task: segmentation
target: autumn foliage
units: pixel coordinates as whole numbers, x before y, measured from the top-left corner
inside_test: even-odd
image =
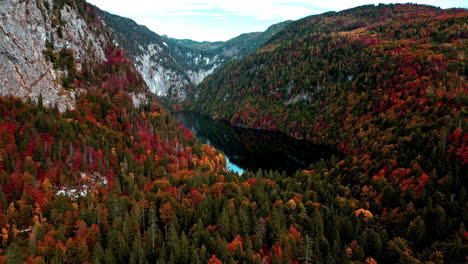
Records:
[[[207,77],[222,89],[232,88],[244,99],[217,106],[206,104],[202,110],[247,126],[282,130],[294,136],[337,146],[343,155],[320,161],[292,175],[270,171],[246,172],[240,176],[226,170],[226,159],[215,148],[203,144],[173,119],[150,93],[123,50],[110,45],[106,51],[107,60],[84,68],[73,77],[82,90],[76,95],[76,109],[60,112],[54,106],[44,106],[41,98],[36,102],[7,97],[0,97],[0,263],[369,263],[465,263],[467,254],[466,211],[466,170],[467,152],[464,114],[466,86],[463,70],[466,62],[461,55],[465,49],[466,27],[462,27],[467,15],[465,10],[445,10],[415,5],[363,6],[356,9],[310,17],[293,23],[262,48],[235,67],[222,70],[223,80],[215,76]],[[264,72],[256,73],[251,67],[258,64]],[[206,98],[215,103],[223,98]],[[240,76],[249,71],[249,77]]]

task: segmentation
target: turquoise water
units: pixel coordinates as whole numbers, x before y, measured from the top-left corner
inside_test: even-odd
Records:
[[[250,129],[231,126],[229,123],[191,112],[176,112],[171,114],[183,125],[192,132],[202,143],[211,145],[223,153],[227,160],[227,165],[228,169],[241,175],[246,170],[255,172],[259,169],[291,173],[304,169],[308,169],[310,164],[323,158],[326,159],[336,152],[329,147],[318,145],[302,140],[298,140],[281,133],[268,131]]]
[[[244,169],[241,168],[237,165],[233,163],[229,160],[228,156],[224,156],[226,157],[227,165],[228,170],[232,171],[239,174],[240,175],[242,175],[244,173]]]

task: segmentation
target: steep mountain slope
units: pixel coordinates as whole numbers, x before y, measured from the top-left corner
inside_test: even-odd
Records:
[[[144,26],[139,25],[130,19],[111,14],[104,11],[99,11],[99,14],[114,34],[116,39],[120,46],[126,50],[134,62],[137,68],[143,76],[151,91],[160,96],[166,96],[173,100],[178,101],[185,99],[187,91],[200,82],[216,68],[224,62],[227,58],[211,52],[206,52],[185,47],[177,44],[151,31]]]
[[[340,96],[348,96],[352,93],[370,100],[366,106],[361,98],[357,103],[363,106],[360,115],[376,109],[384,112],[398,102],[393,93],[405,101],[410,94],[410,100],[438,101],[433,96],[442,84],[452,96],[461,96],[459,88],[466,85],[465,55],[466,49],[466,10],[441,10],[433,7],[412,5],[368,6],[337,13],[332,12],[303,19],[292,23],[251,56],[224,66],[198,86],[191,96],[192,109],[230,120],[234,124],[267,129],[280,130],[297,137],[303,137],[313,140],[320,140],[321,128],[315,127],[318,120],[326,126],[326,122],[321,119],[338,115],[329,111],[340,103]],[[325,140],[337,143],[338,139],[329,137]],[[343,103],[350,103],[348,99],[343,98]],[[445,79],[453,80],[446,84]]]
[[[381,5],[360,7],[337,13],[331,12],[293,22],[252,55],[225,65],[201,83],[189,98],[188,108],[213,116],[226,119],[236,125],[282,131],[296,137],[335,145],[348,156],[344,160],[330,164],[332,168],[321,172],[311,171],[311,175],[321,175],[347,187],[335,198],[348,205],[358,202],[381,221],[387,235],[402,238],[388,243],[388,247],[408,246],[414,250],[426,250],[443,241],[466,241],[465,229],[468,209],[466,199],[466,174],[468,162],[468,141],[466,111],[468,82],[467,61],[468,11],[464,9],[443,10],[429,6],[415,5]],[[350,256],[359,252],[364,247],[373,247],[364,243],[359,247],[349,247]],[[378,263],[391,261],[382,259],[383,253],[377,253],[380,257],[373,256]],[[393,263],[405,263],[404,257],[393,258]],[[383,240],[372,238],[361,238],[379,244]],[[414,259],[407,263],[420,263]],[[422,253],[417,258],[424,258]],[[441,229],[434,227],[444,225]]]
[[[42,94],[45,104],[57,104],[61,110],[75,107],[74,100],[77,90],[62,88],[62,83],[67,81],[67,76],[75,75],[75,71],[79,71],[87,64],[98,62],[105,60],[105,47],[109,40],[108,35],[102,33],[99,26],[100,22],[92,14],[91,8],[81,1],[73,2],[73,6],[65,5],[65,1],[33,1],[5,0],[0,3],[0,63],[2,67],[0,74],[0,95],[13,95],[23,98],[31,98],[36,99]],[[49,43],[50,51],[62,52],[62,59],[71,58],[68,65],[54,63],[43,54],[46,43]]]
[[[185,39],[171,39],[179,44],[192,48],[205,51],[209,51],[226,56],[232,58],[240,58],[248,55],[253,52],[264,44],[274,35],[279,32],[285,27],[293,21],[288,20],[283,22],[278,23],[271,26],[264,32],[255,32],[242,34],[234,38],[227,41],[209,42],[199,42],[191,40]]]
[[[9,61],[2,61],[1,67],[17,67],[30,74],[49,69],[58,73],[59,91],[51,91],[51,95],[67,92],[75,94],[70,100],[72,108],[62,112],[43,103],[60,103],[60,98],[44,97],[32,84],[30,97],[0,96],[0,263],[321,263],[366,263],[464,263],[468,254],[466,227],[468,207],[462,174],[466,166],[466,136],[461,127],[459,105],[463,103],[458,90],[465,89],[464,79],[457,79],[457,73],[447,77],[446,71],[467,71],[462,58],[458,60],[458,44],[443,46],[453,59],[445,64],[440,58],[429,63],[441,73],[424,82],[438,81],[432,91],[425,91],[429,100],[438,100],[432,103],[418,101],[420,94],[415,92],[407,102],[384,101],[377,109],[378,119],[365,112],[365,93],[362,86],[350,87],[360,92],[347,91],[349,104],[339,97],[333,99],[347,108],[344,114],[337,105],[333,110],[348,122],[342,131],[335,131],[339,139],[357,131],[356,137],[343,146],[347,154],[343,159],[334,158],[311,165],[310,169],[289,176],[275,172],[247,172],[241,176],[225,171],[225,158],[211,147],[202,144],[162,109],[123,50],[115,47],[109,32],[98,19],[93,7],[80,0],[35,0],[25,1],[3,0],[0,4],[3,21],[2,28],[15,23],[15,47],[2,48],[2,53]],[[45,7],[45,25],[54,24],[52,28],[45,27],[45,34],[60,37],[70,25],[86,21],[87,28],[103,37],[102,58],[79,50],[56,48],[60,40],[38,42],[23,39],[36,31],[20,22],[14,22],[23,13],[29,13],[28,21],[42,21],[33,8]],[[466,36],[456,14],[448,14],[446,28],[430,31],[445,40]],[[20,50],[26,45],[42,50],[45,61],[42,66],[34,64],[39,55]],[[395,100],[408,89],[402,86],[388,92],[388,100]],[[15,86],[0,84],[1,90],[23,89],[21,82]],[[414,71],[423,73],[431,67],[420,62]],[[68,40],[86,47],[77,34]],[[66,23],[58,23],[65,10],[68,15]],[[330,115],[324,122],[331,126],[334,117]],[[409,58],[402,45],[400,55]],[[324,126],[323,135],[334,131]],[[430,21],[437,17],[437,13],[430,13]],[[33,63],[18,63],[19,58]],[[393,53],[392,46],[387,44],[388,51]],[[398,56],[392,63],[399,63]]]
[[[185,99],[187,94],[207,76],[225,62],[235,58],[242,57],[252,52],[266,42],[273,35],[290,22],[288,21],[274,25],[264,32],[248,33],[225,42],[197,42],[189,40],[179,40],[161,36],[151,31],[146,27],[138,24],[130,19],[111,14],[100,10],[99,14],[114,34],[117,41],[122,48],[126,50],[143,76],[151,91],[160,96],[165,96],[174,101],[179,102]]]
[[[197,178],[215,182],[219,181],[217,171],[225,170],[225,159],[212,148],[199,143],[190,132],[179,125],[158,105],[142,78],[123,51],[113,46],[109,31],[103,25],[92,6],[81,0],[47,0],[25,1],[6,0],[0,3],[0,12],[2,19],[2,70],[11,71],[12,67],[21,78],[16,82],[5,82],[0,84],[0,206],[0,263],[87,263],[91,262],[126,263],[135,258],[122,248],[112,250],[122,217],[130,214],[133,206],[145,200],[152,208],[143,206],[141,210],[151,212],[152,223],[146,216],[141,219],[153,226],[152,241],[163,237],[156,222],[155,201],[146,200],[154,196],[153,187],[160,183],[169,188],[164,196],[177,189],[168,183],[178,178]],[[125,224],[134,235],[139,221],[130,224],[124,219]],[[148,260],[159,255],[153,244],[153,249],[148,251]],[[128,247],[127,243],[119,240],[121,246]],[[29,84],[37,75],[40,79]],[[140,196],[144,191],[146,199]],[[132,193],[140,197],[132,198]],[[142,251],[140,244],[134,243]]]

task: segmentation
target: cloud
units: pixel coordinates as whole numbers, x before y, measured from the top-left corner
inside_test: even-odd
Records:
[[[289,19],[296,19],[302,16],[319,12],[321,10],[315,10],[309,7],[311,1],[279,1],[257,0],[242,0],[232,1],[210,0],[201,0],[194,2],[183,0],[174,0],[157,2],[149,0],[133,0],[130,5],[127,1],[109,0],[90,0],[90,2],[104,9],[118,14],[137,15],[145,15],[150,13],[156,16],[166,16],[171,15],[178,16],[186,14],[186,12],[194,12],[188,15],[211,15],[206,13],[196,11],[211,10],[215,10],[219,16],[250,16],[260,20],[276,18]]]
[[[138,23],[143,24],[158,33],[180,38],[190,38],[196,40],[226,40],[242,33],[265,30],[271,24],[286,20],[295,20],[310,15],[322,13],[328,11],[338,11],[366,4],[372,4],[398,2],[402,3],[409,2],[439,6],[443,8],[456,7],[468,7],[468,2],[464,0],[342,0],[197,0],[193,1],[187,0],[171,0],[167,1],[139,0],[126,1],[120,0],[88,0],[88,1],[109,12],[134,19]]]

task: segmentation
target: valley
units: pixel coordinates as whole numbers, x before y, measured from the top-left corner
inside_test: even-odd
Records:
[[[379,264],[466,263],[468,256],[467,142],[468,10],[461,8],[443,9],[428,5],[408,4],[365,5],[337,12],[332,11],[272,25],[263,32],[247,33],[226,41],[204,42],[162,36],[129,19],[108,13],[82,0],[2,0],[0,4],[0,220],[0,263],[143,263],[211,263]]]
[[[127,51],[130,57],[148,85],[151,92],[159,96],[166,97],[174,103],[179,103],[185,100],[187,96],[195,86],[202,82],[204,78],[215,71],[218,67],[235,58],[241,58],[253,52],[267,41],[273,35],[278,32],[292,21],[287,21],[271,26],[264,32],[247,33],[224,42],[210,42],[200,43],[195,41],[174,39],[158,35],[144,26],[138,24],[130,19],[111,14],[100,9],[98,13],[109,28],[120,46]]]
[[[338,155],[337,151],[329,146],[320,146],[304,140],[297,140],[278,132],[276,132],[238,127],[233,126],[224,121],[218,120],[192,112],[176,112],[171,114],[174,118],[187,128],[191,130],[196,137],[200,139],[202,143],[210,145],[223,152],[228,162],[228,167],[233,166],[235,172],[243,172],[244,170],[255,171],[261,169],[267,171],[271,170],[291,174],[299,170],[308,169],[310,164],[323,160],[329,159],[333,154]]]

